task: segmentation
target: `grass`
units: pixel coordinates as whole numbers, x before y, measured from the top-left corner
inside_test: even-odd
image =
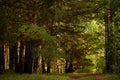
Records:
[[[60,75],[54,74],[55,75],[51,74],[20,74],[8,73],[4,73],[6,74],[1,74],[0,76],[0,80],[70,80],[69,76],[64,75]]]
[[[97,80],[95,77],[91,76],[87,77],[83,77],[79,79],[81,80]]]
[[[3,73],[5,74],[0,74],[0,80],[72,80],[70,79],[71,77],[69,76],[76,75],[74,74],[33,74],[35,73],[31,74],[22,74],[8,73]],[[106,74],[104,75],[105,79],[103,80],[120,80],[120,75],[116,74],[118,75],[114,74]],[[82,77],[78,80],[96,80],[95,77],[91,76],[85,76],[87,77]],[[77,75],[83,75],[81,74],[76,74]]]
[[[108,74],[106,75],[105,76],[105,80],[120,80],[120,74]]]
[[[104,80],[120,80],[120,74],[104,74]],[[98,80],[94,78],[96,77],[90,76],[86,77],[83,77],[79,79],[82,80]]]

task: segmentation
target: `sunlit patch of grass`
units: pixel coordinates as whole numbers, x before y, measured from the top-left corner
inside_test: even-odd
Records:
[[[70,80],[69,76],[64,75],[50,74],[20,74],[8,73],[4,73],[6,74],[1,74],[0,76],[0,80]]]

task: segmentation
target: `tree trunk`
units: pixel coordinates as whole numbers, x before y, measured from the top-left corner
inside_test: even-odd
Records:
[[[32,68],[33,59],[32,55],[33,57],[32,48],[32,42],[31,41],[27,41],[26,44],[25,55],[24,68],[24,73],[32,73]]]
[[[72,61],[68,61],[70,62],[66,61],[65,72],[66,73],[70,73],[74,71],[73,69],[73,65]]]
[[[39,68],[38,63],[39,58],[37,56],[34,60],[34,72],[38,72],[38,66]]]
[[[113,2],[114,4],[113,0],[111,0],[110,4],[109,5],[109,9],[106,9],[105,14],[106,12],[105,18],[104,16],[105,26],[105,47],[106,55],[105,53],[106,63],[106,70],[104,70],[108,73],[111,73],[116,72],[116,68],[115,70],[117,59],[116,60],[117,56],[116,54],[117,54],[116,48],[115,45],[116,47],[115,42],[115,38],[113,32],[113,28],[111,27],[115,26],[111,23],[113,23],[113,17],[114,13],[113,8],[114,5]]]
[[[22,73],[24,72],[24,55],[25,51],[24,53],[25,49],[25,46],[23,41],[20,41],[20,45],[19,58],[19,72]]]
[[[18,72],[18,44],[14,44],[16,45],[10,47],[10,51],[9,56],[10,54],[9,61],[9,69],[12,71],[16,70],[14,71],[17,72]]]
[[[111,73],[112,71],[112,66],[111,68],[113,61],[112,56],[113,58],[112,54],[111,50],[112,52],[111,45],[110,32],[111,32],[110,29],[109,16],[108,18],[109,13],[108,12],[110,11],[107,10],[106,14],[108,15],[105,15],[105,53],[106,51],[105,58],[106,56],[105,60],[106,58],[106,67],[105,72]]]
[[[0,73],[3,73],[4,71],[4,44],[0,44]]]
[[[10,71],[14,71],[15,63],[15,58],[14,47],[12,46],[10,46],[9,53],[9,69]]]
[[[19,43],[15,44],[14,48],[15,58],[15,72],[18,72],[19,69],[18,64],[18,44]]]
[[[108,14],[109,16],[108,12],[108,10],[106,13],[107,15],[105,15],[105,50],[106,54],[105,55],[106,63],[106,67],[105,72],[112,72],[112,67],[111,66],[112,64],[111,59],[112,61],[111,57],[113,57],[111,54],[110,49],[111,51],[110,47],[110,43],[111,45],[110,40],[110,32],[109,25],[109,21]]]
[[[50,69],[51,65],[50,64],[50,60],[48,60],[47,63],[47,73],[50,73]]]
[[[68,68],[68,72],[70,73],[74,71],[73,68],[73,64],[71,60]]]
[[[66,60],[65,69],[65,73],[68,73],[68,68],[69,64],[68,60]]]
[[[42,55],[42,73],[46,73],[45,66],[45,61]]]

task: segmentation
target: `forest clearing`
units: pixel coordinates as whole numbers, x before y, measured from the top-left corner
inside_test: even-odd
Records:
[[[120,80],[120,34],[120,0],[0,0],[0,80]]]

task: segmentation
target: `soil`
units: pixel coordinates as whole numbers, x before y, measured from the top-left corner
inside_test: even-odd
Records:
[[[96,80],[104,80],[104,75],[100,74],[88,74],[78,75],[74,75],[74,73],[71,77],[71,80],[80,80],[81,77],[87,77],[91,76],[95,77]]]

